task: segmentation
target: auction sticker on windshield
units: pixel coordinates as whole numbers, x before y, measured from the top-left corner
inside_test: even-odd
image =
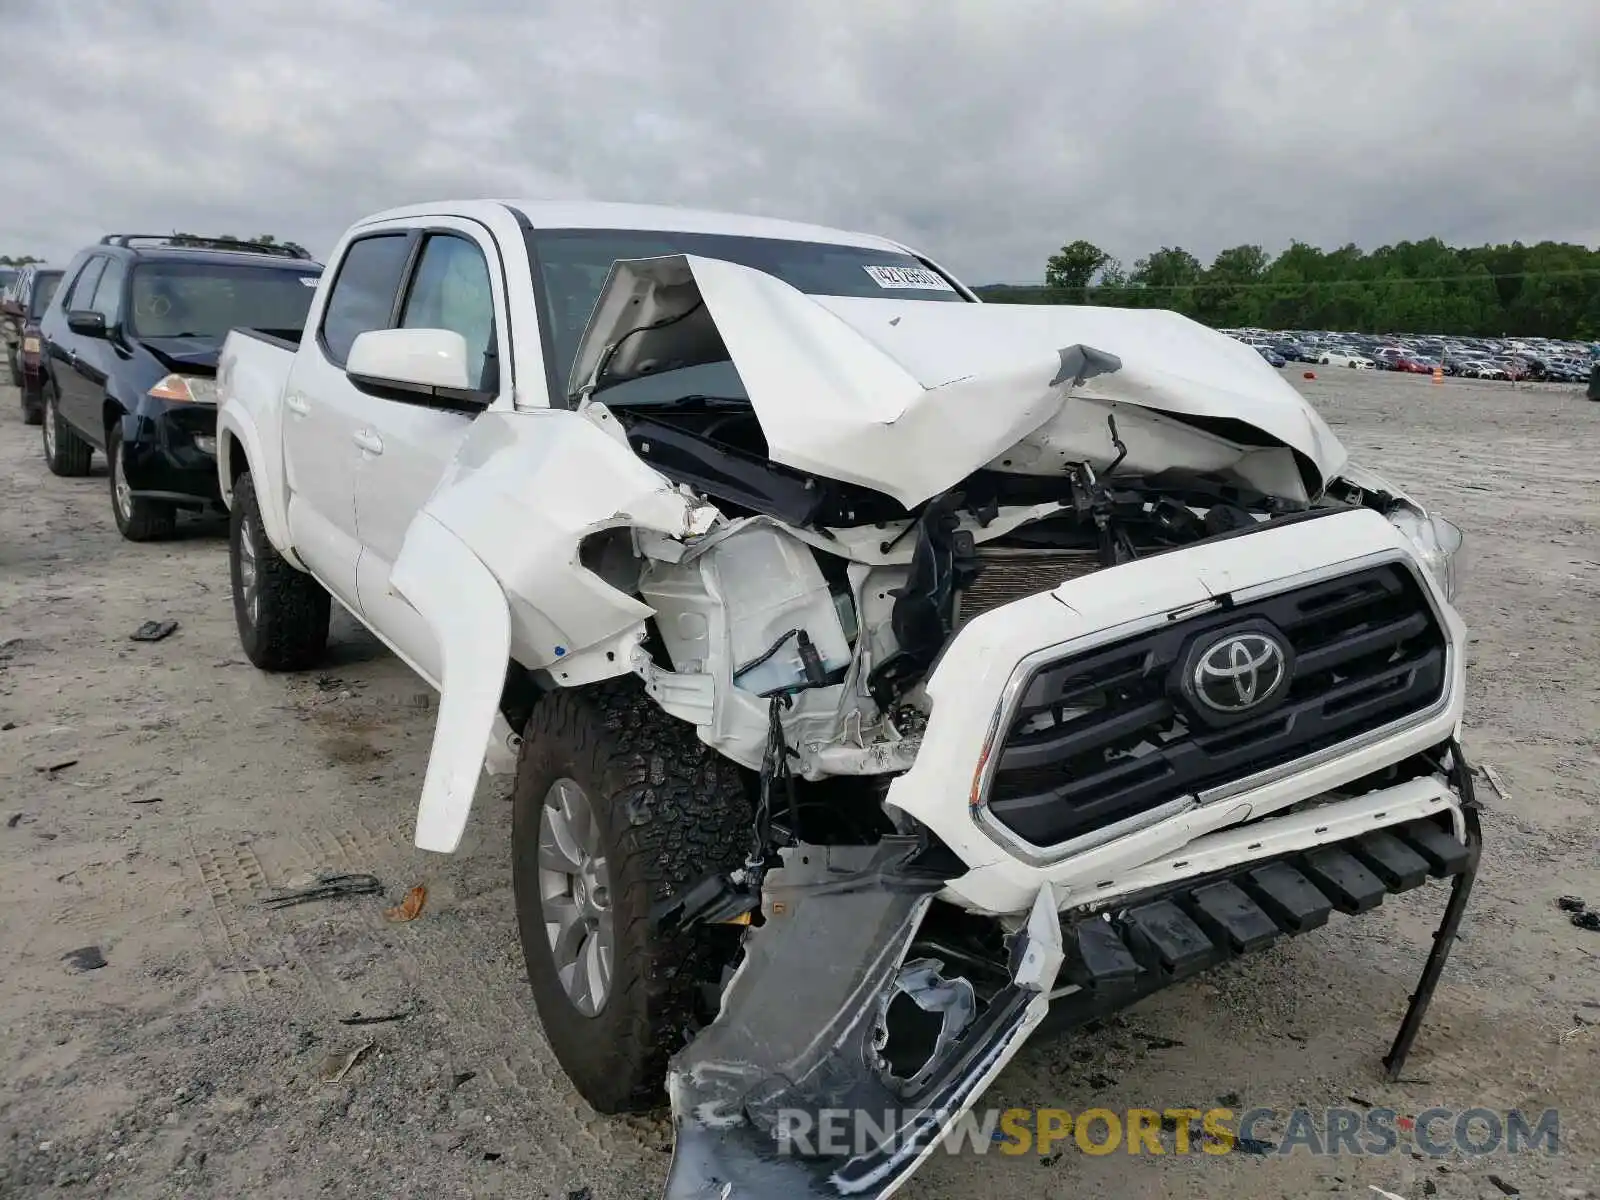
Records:
[[[946,280],[933,271],[924,268],[904,267],[881,265],[865,265],[864,269],[882,289],[898,289],[935,290],[951,292],[955,290]]]

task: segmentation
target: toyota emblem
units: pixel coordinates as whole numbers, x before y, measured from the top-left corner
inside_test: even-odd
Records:
[[[1283,643],[1269,633],[1252,630],[1227,634],[1200,651],[1194,659],[1190,684],[1193,697],[1198,703],[1216,713],[1232,716],[1244,714],[1265,704],[1279,693],[1289,676],[1287,651]]]

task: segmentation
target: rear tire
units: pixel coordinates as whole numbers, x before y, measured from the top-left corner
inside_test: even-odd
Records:
[[[530,984],[545,1035],[558,1061],[585,1100],[603,1114],[641,1111],[659,1104],[668,1061],[704,1016],[704,985],[720,983],[723,967],[738,953],[735,927],[699,926],[668,934],[651,927],[651,908],[714,872],[740,865],[749,846],[752,811],[737,768],[698,741],[693,727],[662,712],[631,680],[577,693],[561,690],[538,701],[527,723],[514,791],[513,876],[520,937]],[[564,980],[557,955],[568,959],[567,979],[588,968],[586,958],[556,948],[548,931],[565,899],[582,915],[596,879],[605,881],[605,910],[587,906],[593,938],[611,950],[604,999],[587,1014]],[[568,786],[581,790],[592,818],[578,836],[583,871],[561,872],[553,822],[571,796]]]
[[[81,477],[89,474],[93,451],[91,444],[79,436],[60,416],[57,394],[53,383],[47,378],[42,385],[42,437],[47,466],[53,474],[63,477]]]
[[[174,534],[177,523],[177,511],[173,504],[133,496],[126,475],[125,446],[120,428],[114,423],[107,436],[108,478],[114,517],[119,531],[125,539],[137,542],[161,540]]]
[[[21,394],[21,405],[23,424],[31,426],[38,426],[42,424],[42,417],[43,413],[42,404],[38,399],[30,399],[25,387]]]
[[[300,670],[314,665],[325,652],[332,599],[319,582],[284,559],[266,536],[251,475],[245,471],[235,483],[229,523],[229,553],[233,603],[241,645],[251,663],[262,670],[275,671]]]

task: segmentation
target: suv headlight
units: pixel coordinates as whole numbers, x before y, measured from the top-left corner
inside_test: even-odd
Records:
[[[1424,514],[1412,508],[1399,507],[1387,517],[1413,544],[1422,562],[1434,577],[1449,600],[1454,603],[1458,597],[1462,580],[1464,535],[1458,527],[1441,517]]]

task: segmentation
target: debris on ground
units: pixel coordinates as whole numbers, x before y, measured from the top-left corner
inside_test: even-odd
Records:
[[[369,874],[337,874],[318,877],[316,883],[312,886],[271,896],[261,901],[262,907],[281,908],[316,901],[381,893],[383,888],[376,876]]]
[[[1503,1194],[1509,1196],[1516,1196],[1521,1194],[1518,1188],[1494,1174],[1486,1175],[1486,1180]]]
[[[61,957],[74,971],[81,972],[96,970],[106,967],[108,963],[99,946],[87,946],[69,952]]]
[[[0,731],[12,731],[18,727],[16,722],[12,721],[7,721],[0,725]]]
[[[329,1054],[322,1063],[319,1072],[322,1083],[339,1083],[357,1063],[373,1049],[375,1042],[368,1040],[348,1050]]]
[[[339,1024],[347,1026],[364,1026],[395,1022],[406,1019],[413,1015],[415,1009],[374,1016],[366,1016],[358,1012],[349,1017],[340,1019]]]
[[[6,824],[8,828],[15,828],[22,820],[25,814],[21,813],[17,813],[8,818]]]
[[[384,918],[393,923],[401,923],[413,921],[421,914],[427,897],[427,888],[420,884],[409,890],[400,905],[384,910]]]
[[[60,771],[77,764],[80,760],[76,757],[72,757],[41,764],[34,766],[37,772],[53,775]]]
[[[136,805],[146,805],[162,803],[165,798],[158,796],[153,797],[129,799],[129,803]]]
[[[1480,763],[1479,767],[1483,776],[1488,782],[1502,803],[1510,803],[1511,797],[1508,789],[1493,766],[1487,763]]]
[[[1581,897],[1565,895],[1558,898],[1557,906],[1560,910],[1575,913],[1582,913],[1587,907],[1586,901]]]
[[[174,620],[146,620],[130,636],[131,640],[149,642],[154,642],[162,640],[171,635],[178,627],[178,622]]]
[[[458,1090],[462,1086],[476,1077],[476,1072],[472,1071],[466,1071],[455,1074],[452,1079],[451,1086],[452,1091]]]
[[[1600,911],[1588,910],[1574,913],[1571,918],[1571,923],[1575,926],[1586,930],[1600,932]]]

